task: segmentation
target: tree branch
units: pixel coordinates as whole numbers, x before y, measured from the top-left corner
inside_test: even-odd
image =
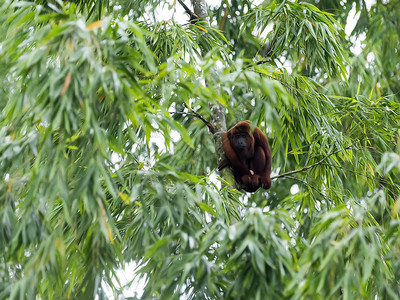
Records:
[[[223,31],[225,25],[226,19],[228,15],[228,7],[227,7],[224,12],[224,15],[220,25],[220,31]]]
[[[187,14],[188,14],[190,18],[190,22],[192,23],[196,23],[197,20],[199,20],[199,16],[197,15],[189,9],[186,5],[182,0],[178,0],[178,1],[182,6],[185,10]]]
[[[170,114],[174,114],[189,115],[197,118],[201,120],[208,128],[210,132],[210,133],[214,134],[215,132],[215,126],[210,122],[205,119],[205,118],[195,111],[194,111],[190,108],[186,106],[189,111],[190,112],[169,112]]]
[[[269,58],[262,60],[255,63],[257,65],[261,65],[262,64],[271,62],[271,59]]]
[[[275,80],[279,82],[286,87],[290,89],[297,90],[297,88],[279,79],[275,77],[264,73],[257,70],[250,70],[252,71],[259,74],[264,76],[272,80]],[[257,66],[265,61],[261,61],[261,63],[256,63]],[[245,67],[249,67],[253,65],[250,64]]]
[[[319,190],[310,184],[305,181],[302,180],[292,176],[288,176],[285,178],[289,178],[296,181],[300,182],[305,185],[309,187],[317,192],[323,197],[325,201],[328,201],[328,198],[322,193],[323,192]]]
[[[367,175],[360,172],[355,171],[345,167],[333,164],[325,163],[321,163],[321,165],[324,165],[329,167],[343,170],[365,178],[371,180],[379,181],[379,178],[375,178]]]
[[[199,114],[197,112],[193,111],[192,110],[192,114],[196,117],[198,118],[205,123],[205,124],[208,128],[210,132],[210,133],[214,134],[215,132],[215,126],[204,118]]]
[[[363,139],[359,140],[343,149],[337,150],[333,152],[322,158],[322,159],[315,163],[304,167],[301,169],[291,171],[275,176],[271,177],[271,179],[275,179],[283,177],[287,177],[290,175],[291,175],[302,172],[321,164],[328,158],[331,156],[344,150],[347,150],[351,148],[356,144],[364,141],[369,140],[369,138],[367,139]]]

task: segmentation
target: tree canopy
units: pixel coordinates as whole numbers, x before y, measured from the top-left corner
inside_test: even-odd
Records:
[[[104,299],[111,294],[114,298],[175,299],[400,299],[400,122],[400,2],[396,0],[376,1],[353,0],[265,1],[236,0],[207,3],[203,0],[182,1],[148,0],[31,1],[2,0],[0,6],[0,225],[0,299]],[[249,120],[267,135],[273,156],[272,189],[248,193],[236,189],[229,169],[220,174],[216,169],[222,156],[221,135],[240,120]],[[128,282],[121,281],[117,271],[126,268],[134,269]],[[182,21],[183,3],[188,13]],[[172,12],[166,20],[164,12]]]

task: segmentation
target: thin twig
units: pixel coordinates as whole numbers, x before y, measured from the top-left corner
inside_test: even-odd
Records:
[[[356,144],[370,139],[362,139],[348,146],[342,150],[343,149],[337,150],[335,151],[322,158],[322,159],[315,163],[304,167],[301,169],[295,170],[280,174],[276,176],[271,177],[271,179],[274,179],[284,177],[305,171],[318,165],[322,164],[324,160],[325,160],[331,156],[340,152],[344,150],[347,150],[351,148]]]
[[[228,11],[228,8],[226,8],[224,12],[224,14],[223,18],[221,22],[220,29],[220,31],[223,31],[225,24],[229,9]]]
[[[266,59],[259,61],[254,64],[259,65],[266,63],[271,62],[271,59],[269,58],[267,59]]]
[[[267,77],[273,80],[275,80],[279,82],[283,85],[287,87],[288,88],[295,90],[297,90],[297,88],[279,79],[275,77],[264,73],[257,70],[250,70],[256,73],[260,73],[259,74]]]
[[[253,64],[248,64],[244,67],[247,68],[252,67],[254,65],[260,65],[266,63],[271,62],[271,60],[272,59],[268,58],[257,62]],[[264,74],[263,72],[262,74]]]
[[[199,20],[199,16],[194,13],[194,12],[190,10],[182,0],[178,0],[178,1],[182,6],[185,10],[188,15],[189,15],[191,23],[195,23],[197,21],[195,20]]]
[[[307,182],[292,176],[288,176],[285,178],[289,178],[302,183],[303,184],[309,187],[319,193],[324,199],[324,200],[328,202],[328,199],[326,195],[322,193],[323,192],[319,190]]]
[[[379,178],[372,177],[367,175],[360,172],[355,171],[348,168],[345,168],[342,166],[337,165],[333,164],[325,163],[321,163],[321,165],[322,165],[334,168],[343,170],[354,174],[360,176],[365,177],[367,179],[372,180],[379,181]]]
[[[215,126],[208,121],[204,118],[198,113],[197,112],[192,110],[189,108],[188,108],[192,114],[193,115],[203,121],[204,124],[205,122],[205,124],[209,129],[210,133],[214,134],[215,132]]]
[[[189,115],[195,117],[199,119],[205,123],[205,124],[208,128],[210,132],[210,133],[214,134],[215,132],[215,127],[212,123],[208,121],[198,113],[190,108],[189,108],[186,106],[189,110],[191,112],[169,112],[170,114],[174,114]]]

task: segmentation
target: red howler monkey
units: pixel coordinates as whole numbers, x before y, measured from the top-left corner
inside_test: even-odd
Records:
[[[248,192],[254,192],[260,187],[265,189],[269,189],[271,185],[271,181],[270,177],[272,160],[271,153],[267,138],[257,126],[251,133],[250,121],[246,120],[238,123],[224,134],[222,139],[223,147],[226,157],[219,165],[218,169],[221,170],[229,165],[232,169],[236,181],[239,189],[243,189]]]

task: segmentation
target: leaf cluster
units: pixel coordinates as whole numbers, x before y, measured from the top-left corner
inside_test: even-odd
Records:
[[[215,29],[198,24],[180,25],[173,21],[150,23],[151,18],[133,19],[143,15],[150,2],[133,1],[138,10],[129,15],[129,2],[121,1],[122,10],[109,10],[109,1],[43,2],[7,1],[0,5],[0,242],[0,298],[92,298],[121,297],[142,278],[145,287],[136,294],[145,298],[233,299],[298,298],[399,298],[399,155],[399,104],[390,75],[396,76],[395,68],[381,69],[396,58],[396,51],[379,45],[371,31],[364,54],[353,56],[341,44],[343,36],[339,25],[331,15],[303,2],[273,1],[255,8],[248,0],[232,4],[232,14],[249,12],[245,18],[226,18],[214,17],[219,27]],[[230,188],[214,172],[218,164],[212,137],[197,114],[209,120],[217,105],[224,108],[228,128],[240,120],[249,119],[267,134],[273,153],[273,184],[271,190],[248,194]],[[263,38],[256,34],[268,29],[266,35],[268,60],[254,63]],[[122,281],[117,270],[134,268],[135,274],[128,283]],[[385,48],[388,56],[368,62],[366,54]],[[338,75],[346,75],[346,56],[351,56],[347,83]],[[395,13],[384,10],[384,14],[373,18],[383,29],[382,15]],[[233,28],[242,28],[242,34],[235,36]],[[241,51],[251,44],[249,52]],[[282,66],[286,60],[291,67]]]

